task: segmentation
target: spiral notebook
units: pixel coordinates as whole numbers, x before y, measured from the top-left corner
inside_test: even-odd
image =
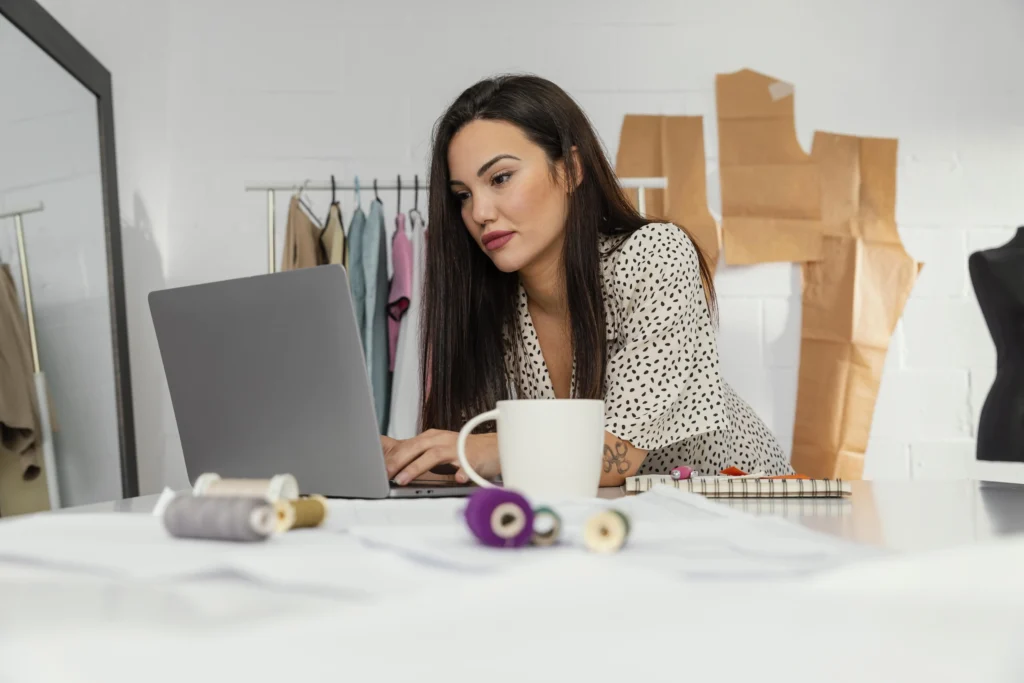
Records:
[[[734,477],[702,477],[693,479],[677,480],[665,475],[641,475],[627,478],[625,484],[627,493],[641,493],[663,485],[702,495],[709,498],[833,498],[851,495],[852,491],[849,483],[839,479],[785,479]]]

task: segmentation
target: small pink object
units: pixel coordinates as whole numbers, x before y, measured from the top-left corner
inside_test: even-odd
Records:
[[[680,467],[673,468],[670,473],[673,479],[680,480],[689,479],[693,473],[692,469],[686,466],[678,466]]]

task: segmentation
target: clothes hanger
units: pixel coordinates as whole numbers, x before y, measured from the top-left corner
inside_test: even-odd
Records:
[[[397,177],[397,195],[396,210],[397,214],[401,214],[401,194],[402,192],[401,177],[399,174]]]
[[[332,173],[330,177],[331,183],[331,203],[328,212],[327,222],[324,225],[320,234],[320,240],[330,260],[336,245],[335,239],[342,239],[342,248],[340,258],[343,265],[346,261],[348,244],[345,240],[345,234],[342,219],[342,213],[340,204],[337,200],[337,185],[335,176]],[[336,234],[328,234],[328,228],[330,225],[330,217],[336,210],[338,219],[337,230],[340,231],[340,236]]]
[[[382,203],[379,197],[378,190],[378,183],[376,178],[374,178],[373,182],[373,186],[375,198],[376,201]]]
[[[312,209],[308,200],[308,194],[304,199],[303,195],[311,181],[310,179],[306,179],[303,184],[296,189],[296,193],[300,204],[309,215],[312,220],[316,223],[318,227],[322,227],[323,223],[316,215]]]
[[[418,174],[414,176],[414,205],[413,209],[409,212],[410,220],[412,215],[416,214],[422,222],[422,215],[419,211],[418,206],[418,201],[419,187]],[[413,229],[415,226],[415,222],[413,222]]]
[[[337,207],[339,218],[342,214],[340,204],[337,199],[337,185],[335,176],[333,174],[330,176],[331,184],[331,208]],[[326,232],[327,228],[327,224],[325,223],[322,228],[322,232]],[[330,214],[330,208],[329,210],[328,219]]]
[[[357,174],[354,178],[354,191],[356,206],[357,210],[361,210],[361,193],[360,182]]]

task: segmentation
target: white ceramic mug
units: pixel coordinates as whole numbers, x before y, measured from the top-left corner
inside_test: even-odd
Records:
[[[482,487],[495,486],[474,471],[467,459],[465,449],[467,438],[479,424],[492,420],[497,421],[497,437],[503,485],[536,500],[553,500],[596,496],[599,488],[604,442],[604,401],[589,399],[500,400],[495,409],[471,418],[460,431],[457,448],[460,464],[471,480]]]

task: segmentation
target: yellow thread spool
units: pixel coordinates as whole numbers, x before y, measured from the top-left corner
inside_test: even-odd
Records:
[[[628,518],[622,513],[613,509],[607,509],[592,516],[588,521],[584,529],[584,541],[586,546],[590,551],[600,553],[613,553],[619,551],[625,544],[630,531]]]
[[[294,521],[290,528],[307,528],[320,526],[326,518],[327,510],[326,499],[318,494],[289,501],[287,502],[294,513]]]

